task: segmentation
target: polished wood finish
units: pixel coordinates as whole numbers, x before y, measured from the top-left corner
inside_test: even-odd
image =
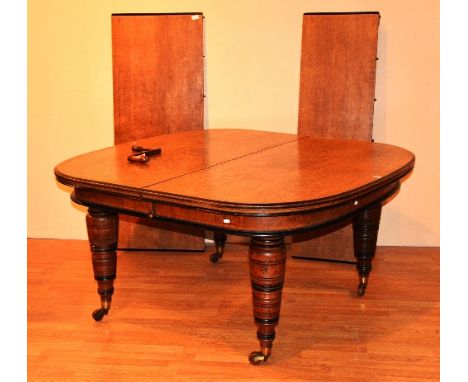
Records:
[[[200,12],[190,14],[112,14],[113,89],[114,93],[114,125],[115,143],[131,142],[154,135],[180,131],[203,129],[204,123],[203,16]],[[160,222],[157,227],[146,219],[127,216],[121,219],[119,235],[119,248],[204,250],[204,232],[200,229],[168,226]]]
[[[364,140],[371,140],[373,120],[378,29],[380,15],[376,12],[355,13],[305,13],[303,20],[298,134],[311,136]],[[316,237],[312,234],[304,234],[294,238],[292,249],[294,255],[311,258],[349,261],[353,261],[353,234],[351,225],[346,225],[335,230],[328,230],[327,234]]]
[[[55,168],[57,179],[62,183],[75,186],[74,200],[89,205],[101,205],[126,213],[159,218],[200,225],[225,232],[242,233],[294,232],[334,222],[390,195],[398,190],[398,180],[410,172],[414,164],[414,156],[410,152],[393,146],[367,142],[299,137],[293,135],[258,132],[265,136],[286,139],[285,143],[264,148],[260,142],[251,154],[237,155],[222,161],[213,161],[205,167],[194,166],[193,155],[178,158],[181,162],[186,159],[190,165],[173,166],[172,158],[178,157],[171,143],[176,137],[183,138],[185,133],[157,137],[167,155],[150,161],[150,165],[130,164],[119,156],[127,150],[125,144],[74,158],[59,165]],[[220,130],[209,132],[192,132],[204,137],[203,146],[192,146],[205,159],[217,144],[224,137],[237,147],[235,137],[244,138],[255,134],[241,130]],[[181,173],[181,169],[193,168],[185,173]]]
[[[360,196],[356,198],[350,197],[336,204],[332,203],[319,206],[303,206],[295,208],[288,206],[277,207],[273,216],[262,216],[261,212],[245,208],[240,208],[236,211],[232,206],[225,206],[223,211],[223,206],[216,205],[212,210],[196,210],[196,204],[190,204],[188,208],[163,204],[153,207],[158,210],[157,216],[161,218],[174,219],[188,223],[203,225],[216,230],[223,229],[227,232],[249,235],[257,233],[261,234],[272,233],[295,233],[327,225],[331,222],[356,213],[362,209],[361,205],[371,204],[388,198],[398,191],[400,183],[396,182]],[[103,199],[91,197],[82,198],[83,193],[77,189],[72,197],[76,202],[91,203]],[[113,208],[118,208],[118,203],[113,204],[111,200],[101,202],[106,206]]]
[[[261,324],[257,321],[261,345],[260,354],[251,354],[250,360],[254,365],[270,356],[275,323],[279,317],[279,295],[271,292],[279,291],[279,281],[284,275],[284,269],[280,259],[284,251],[284,235],[325,227],[353,216],[361,216],[356,238],[366,242],[366,210],[373,211],[373,206],[383,202],[399,190],[401,178],[407,176],[414,166],[414,155],[408,151],[394,146],[360,141],[321,139],[282,134],[236,130],[191,132],[197,139],[189,142],[203,142],[202,146],[193,146],[203,160],[173,166],[171,160],[176,154],[180,139],[186,137],[185,132],[153,138],[160,142],[163,154],[146,164],[130,163],[120,156],[128,147],[127,143],[74,158],[55,166],[57,181],[75,187],[71,197],[75,202],[103,211],[141,216],[199,226],[224,234],[231,233],[252,237],[251,252],[251,271],[254,289],[259,288],[265,295],[254,294],[255,316],[267,320]],[[237,151],[225,152],[215,160],[209,153],[217,153],[228,144],[241,148],[237,143],[253,136],[260,138],[243,155]],[[357,247],[370,249],[371,241]],[[368,250],[365,256],[358,253],[358,257],[369,258]],[[185,159],[182,155],[179,160],[193,158],[191,153]],[[375,218],[370,218],[370,225],[375,225]],[[260,310],[260,305],[266,307],[266,311]],[[270,286],[275,289],[265,292]],[[146,186],[141,185],[145,179]]]
[[[132,197],[134,203],[145,203],[153,201],[172,201],[174,206],[185,207],[191,205],[208,207],[212,210],[229,208],[266,214],[284,210],[297,211],[317,207],[329,206],[382,188],[405,176],[414,166],[414,154],[396,146],[370,142],[302,137],[296,135],[244,130],[224,130],[223,129],[165,135],[143,140],[143,144],[150,145],[158,142],[164,153],[147,164],[129,164],[126,157],[130,144],[121,144],[69,159],[56,166],[55,173],[59,181],[82,190],[96,190],[114,196]],[[224,223],[219,226],[229,228]]]
[[[97,381],[103,380],[152,382],[209,381],[257,381],[280,382],[288,381],[405,382],[434,382],[439,380],[439,291],[439,248],[379,247],[373,263],[372,283],[363,300],[355,296],[356,279],[353,265],[321,262],[304,262],[288,257],[281,312],[273,354],[263,367],[248,367],[245,355],[257,346],[255,328],[252,324],[249,267],[247,256],[248,245],[226,244],[224,261],[213,266],[204,256],[188,252],[175,254],[138,252],[118,252],[119,269],[111,314],[98,324],[91,319],[89,312],[95,308],[96,289],[88,254],[88,241],[71,240],[29,239],[27,258],[28,287],[27,316],[27,344],[28,382]]]
[[[184,132],[162,135],[144,139],[139,139],[135,142],[142,147],[162,147],[162,154],[145,164],[135,163],[129,163],[127,157],[131,151],[132,143],[123,143],[76,157],[65,161],[56,167],[56,173],[64,183],[68,181],[71,185],[78,185],[85,186],[90,184],[116,191],[121,190],[128,194],[133,192],[138,196],[141,189],[154,184],[162,183],[186,176],[192,173],[204,173],[206,169],[215,167],[233,160],[248,156],[257,151],[265,151],[287,143],[296,141],[298,137],[292,134],[275,133],[249,130],[219,130],[208,130]]]
[[[174,195],[183,190],[184,197],[195,200],[199,203],[230,205],[236,204],[233,208],[237,209],[243,207],[267,211],[288,206],[293,207],[316,205],[358,194],[366,189],[377,188],[398,177],[398,172],[407,172],[412,168],[414,157],[410,152],[394,146],[368,142],[331,139],[320,139],[298,136],[296,140],[278,145],[272,149],[260,150],[254,154],[227,161],[221,165],[213,166],[203,173],[196,172],[145,187],[143,192],[148,193]],[[238,135],[244,135],[241,130]]]
[[[354,216],[353,221],[354,247],[354,251],[357,262],[356,266],[359,276],[358,293],[359,297],[364,295],[368,284],[368,280],[372,267],[372,261],[375,255],[379,227],[382,207],[382,203],[377,203],[376,205],[370,206]]]
[[[118,216],[117,214],[94,208],[89,208],[86,218],[87,230],[91,248],[94,277],[98,285],[98,294],[100,295],[101,307],[93,312],[93,318],[98,321],[102,319],[104,315],[107,315],[111,306],[112,296],[114,292],[113,284],[116,277],[117,265]]]
[[[282,292],[285,277],[286,253],[284,238],[280,236],[254,236],[251,240],[249,255],[250,274],[252,291],[254,321],[257,327],[257,335],[260,345],[260,351],[252,352],[249,359],[252,364],[256,364],[266,361],[270,354],[276,334],[275,329],[279,322]]]

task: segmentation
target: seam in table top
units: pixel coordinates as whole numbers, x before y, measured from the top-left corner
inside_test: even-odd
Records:
[[[286,142],[279,143],[272,146],[267,147],[236,157],[223,161],[188,172],[181,175],[177,175],[167,179],[163,180],[147,185],[141,187],[141,189],[146,189],[155,185],[171,181],[180,178],[191,175],[198,172],[205,171],[211,168],[225,164],[234,161],[253,155],[269,150],[307,138],[310,136],[298,136],[298,137]]]

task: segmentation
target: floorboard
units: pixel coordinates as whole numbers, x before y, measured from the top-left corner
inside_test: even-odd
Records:
[[[112,308],[102,322],[94,322],[90,314],[99,305],[87,241],[30,239],[28,245],[28,381],[260,381],[264,382],[291,380],[297,381],[422,382],[439,380],[439,248],[379,247],[365,298],[356,297],[357,276],[353,265],[299,260],[288,257],[281,316],[272,356],[265,365],[254,367],[248,363],[247,356],[250,351],[258,349],[252,315],[247,253],[248,247],[243,244],[228,244],[221,263],[211,264],[207,254],[185,253],[119,252],[117,277]]]

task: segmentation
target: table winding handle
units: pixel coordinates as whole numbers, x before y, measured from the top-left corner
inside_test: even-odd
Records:
[[[140,153],[142,154],[133,155],[129,155],[127,159],[128,159],[129,162],[145,163],[149,161],[150,157],[145,154],[147,153]]]
[[[139,146],[133,145],[132,147],[132,151],[134,154],[128,156],[128,161],[131,162],[145,163],[149,161],[150,157],[157,155],[160,155],[162,151],[161,148],[151,149],[146,148]]]
[[[132,152],[141,154],[144,153],[148,156],[151,156],[161,154],[162,151],[161,148],[151,149],[149,148],[145,148],[141,146],[133,145],[132,148]]]

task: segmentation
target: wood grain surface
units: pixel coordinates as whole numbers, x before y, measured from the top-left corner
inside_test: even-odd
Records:
[[[162,148],[162,155],[152,158],[147,164],[129,163],[127,157],[131,152],[132,143],[124,143],[75,157],[65,161],[56,167],[56,173],[73,183],[81,180],[91,183],[104,183],[117,188],[140,189],[158,183],[171,180],[192,173],[200,173],[208,168],[245,156],[254,152],[274,147],[278,145],[296,140],[297,136],[292,134],[274,133],[249,130],[217,130],[213,129],[160,135],[144,139],[137,139],[135,143],[144,147]]]
[[[375,13],[338,13],[320,14],[306,13],[303,17],[300,91],[298,133],[303,135],[364,140],[370,140],[372,136],[375,84],[379,14]],[[352,233],[352,226],[346,225],[335,230],[331,230],[325,235],[304,234],[293,238],[292,251],[296,256],[331,260],[354,261]]]
[[[60,181],[70,185],[113,190],[128,194],[137,194],[156,199],[160,196],[172,196],[177,199],[198,200],[269,207],[267,205],[282,204],[299,205],[304,202],[319,203],[342,198],[359,190],[374,188],[397,179],[410,171],[414,164],[414,155],[407,150],[391,145],[359,141],[332,139],[321,139],[284,134],[243,130],[219,130],[178,133],[142,140],[144,144],[151,142],[158,143],[164,153],[147,164],[129,164],[126,158],[129,148],[129,144],[123,144],[73,158],[58,165],[54,170]]]
[[[113,14],[112,19],[113,85],[114,97],[114,129],[115,143],[132,142],[142,138],[171,132],[203,129],[204,123],[203,14]],[[119,241],[119,248],[204,250],[204,230],[185,227],[166,226],[161,222],[156,225],[147,219],[125,216],[120,220]]]
[[[28,244],[28,319],[27,336],[28,381],[200,381],[250,381],[281,382],[285,380],[339,382],[435,382],[439,380],[439,252],[438,248],[379,247],[373,264],[372,286],[367,292],[364,300],[355,296],[356,277],[353,265],[318,262],[304,262],[288,257],[282,303],[282,312],[273,354],[264,367],[253,367],[248,364],[246,354],[257,345],[253,320],[247,245],[228,245],[221,263],[214,265],[204,256],[190,253],[176,253],[118,252],[118,271],[112,309],[104,321],[96,322],[91,318],[91,311],[96,308],[96,289],[87,241],[29,239]]]
[[[112,19],[112,34],[115,143],[127,142],[142,138],[171,132],[203,129],[204,117],[203,34],[203,14],[193,14],[125,15],[113,14]]]
[[[368,142],[304,137],[281,145],[214,166],[207,171],[193,173],[145,187],[145,192],[159,192],[206,200],[252,205],[295,204],[339,197],[361,188],[368,187],[384,182],[396,172],[412,164],[414,157],[410,152],[394,146]]]
[[[305,14],[303,20],[300,85],[298,134],[311,136],[370,140],[372,136],[375,84],[375,74],[377,54],[377,39],[380,14],[376,13],[322,14]]]

